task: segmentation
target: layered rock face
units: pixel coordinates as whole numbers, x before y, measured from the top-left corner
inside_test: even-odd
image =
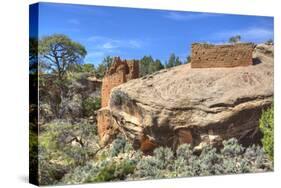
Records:
[[[113,63],[107,72],[102,82],[101,97],[101,104],[102,108],[98,111],[97,117],[98,127],[98,132],[100,139],[101,146],[107,143],[113,136],[117,130],[117,127],[113,125],[115,125],[113,118],[112,120],[111,112],[108,108],[108,103],[111,91],[113,88],[128,81],[139,77],[139,62],[135,60],[124,60],[122,61],[119,57],[115,57]]]
[[[251,43],[243,43],[224,45],[218,45],[200,44],[196,43],[192,45],[191,63],[191,67],[194,68],[201,68],[222,67],[226,67],[247,66],[252,65],[253,61],[252,62],[252,57],[254,45]]]
[[[110,121],[112,127],[126,135],[129,140],[131,140],[135,148],[140,148],[145,152],[151,152],[155,147],[162,146],[166,146],[176,148],[179,144],[188,143],[198,147],[203,142],[214,144],[224,139],[235,137],[243,143],[247,144],[256,142],[256,137],[258,132],[258,123],[262,110],[270,106],[273,100],[273,46],[269,45],[257,45],[252,53],[253,65],[241,67],[225,68],[191,68],[190,64],[178,66],[170,69],[162,70],[151,75],[132,80],[119,86],[114,88],[111,92],[109,103],[108,113],[111,118]],[[113,135],[112,130],[108,130],[103,133],[109,135]],[[111,136],[107,138],[103,137],[103,143]]]

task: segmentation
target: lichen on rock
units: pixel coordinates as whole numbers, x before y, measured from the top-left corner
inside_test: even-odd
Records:
[[[151,152],[155,147],[164,146],[175,148],[179,145],[184,143],[188,143],[194,146],[199,146],[204,140],[204,135],[208,135],[208,143],[215,145],[223,140],[235,137],[242,143],[247,145],[257,142],[259,137],[258,123],[262,110],[268,107],[272,104],[273,96],[273,49],[271,45],[257,45],[253,52],[253,59],[258,59],[260,63],[247,66],[227,68],[222,67],[218,68],[192,68],[189,63],[165,70],[160,71],[154,74],[122,84],[112,89],[109,101],[109,108],[111,112],[118,131],[123,132],[130,141],[138,148],[144,148],[145,152]]]

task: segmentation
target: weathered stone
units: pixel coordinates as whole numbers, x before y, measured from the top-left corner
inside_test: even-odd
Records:
[[[152,151],[158,146],[153,139],[152,139],[147,136],[143,136],[140,142],[140,147],[141,151],[142,151],[146,154],[151,154]]]
[[[147,77],[133,80],[114,88],[111,93],[110,97],[109,106],[112,116],[119,130],[123,132],[136,148],[142,148],[146,153],[158,146],[166,146],[174,148],[179,144],[186,143],[190,143],[195,146],[203,142],[202,135],[208,135],[209,143],[215,143],[212,134],[215,138],[226,139],[235,137],[242,143],[247,144],[257,142],[258,123],[262,110],[268,107],[272,104],[273,96],[273,58],[272,53],[261,53],[258,45],[253,54],[253,58],[260,62],[251,66],[227,68],[216,68],[194,69],[188,64],[157,72]],[[271,50],[270,46],[265,46],[266,50]]]
[[[101,104],[103,108],[104,107],[108,106],[108,102],[111,90],[113,88],[132,79],[138,78],[139,76],[139,65],[138,61],[134,60],[126,60],[122,61],[119,57],[116,57],[113,64],[109,69],[103,79],[102,84],[102,94],[101,92],[102,100]]]
[[[113,117],[112,119],[112,114],[110,110],[106,107],[101,109],[97,112],[97,119],[98,125],[97,127],[100,140],[100,144],[103,146],[109,142],[111,142],[118,131],[118,128],[115,123]]]
[[[191,131],[187,129],[180,129],[178,130],[176,135],[177,135],[179,139],[178,141],[179,143],[177,144],[183,144],[185,143],[192,144],[192,142],[193,140]]]
[[[222,147],[222,138],[218,135],[214,135],[202,134],[204,135],[200,135],[201,140],[200,144],[194,147],[194,152],[199,154],[206,146],[211,145],[214,147],[218,147],[216,148]]]
[[[193,45],[192,43],[191,65],[192,68],[203,68],[226,67],[247,66],[253,64],[252,57],[253,50],[254,46],[252,43],[242,43],[226,45],[216,45],[204,44],[194,43]]]
[[[114,62],[109,69],[106,74],[102,82],[101,99],[101,104],[102,108],[98,111],[97,116],[98,128],[98,132],[100,139],[100,144],[103,145],[107,144],[107,142],[111,141],[113,136],[116,132],[118,128],[118,127],[113,118],[112,117],[112,112],[107,108],[110,95],[112,89],[117,86],[126,82],[132,79],[138,78],[139,74],[139,65],[138,61],[134,60],[126,60],[122,61],[119,57],[115,58],[114,57]]]

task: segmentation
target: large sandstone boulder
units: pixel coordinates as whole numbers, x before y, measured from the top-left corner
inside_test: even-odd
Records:
[[[194,146],[198,146],[204,142],[214,143],[217,141],[234,137],[238,138],[242,143],[249,144],[257,141],[258,132],[258,123],[262,110],[270,106],[273,100],[273,46],[263,44],[256,46],[253,55],[254,65],[245,67],[223,68],[192,68],[187,64],[164,70],[155,73],[138,79],[132,80],[113,89],[110,96],[109,107],[112,125],[114,132],[119,131],[126,135],[128,139],[133,142],[134,147],[140,148],[145,152],[149,152],[158,146],[168,146],[174,148],[183,143],[189,143]],[[110,132],[103,135],[114,135],[114,133]]]

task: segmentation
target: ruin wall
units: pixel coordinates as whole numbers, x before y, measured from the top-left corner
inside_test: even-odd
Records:
[[[115,87],[132,79],[138,78],[139,76],[139,62],[135,60],[125,60],[123,61],[119,58],[115,58],[113,65],[110,68],[103,79],[102,86],[101,97],[102,99],[101,106],[104,107],[108,106],[108,103],[110,95],[111,90]]]
[[[108,107],[108,105],[110,97],[111,90],[115,87],[120,85],[132,79],[138,78],[139,76],[139,62],[135,60],[123,60],[123,61],[118,57],[116,58],[115,58],[113,63],[109,69],[104,77],[102,82],[101,97],[101,106],[102,108],[98,111],[97,118],[97,122],[98,132],[100,139],[100,145],[104,145],[111,140],[108,139],[112,137],[111,133],[115,135],[117,128],[114,124],[111,113]]]
[[[252,43],[244,43],[224,45],[216,45],[204,44],[194,43],[193,45],[192,43],[191,62],[191,67],[194,68],[206,68],[225,67],[248,66],[253,64],[252,57],[252,55],[254,47]]]

